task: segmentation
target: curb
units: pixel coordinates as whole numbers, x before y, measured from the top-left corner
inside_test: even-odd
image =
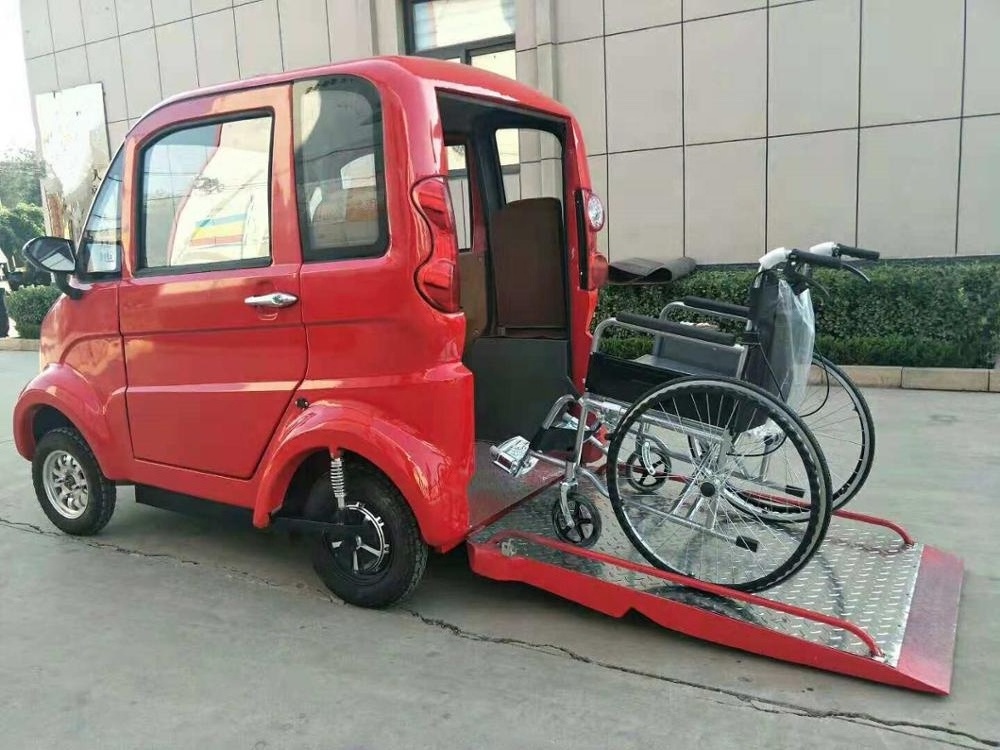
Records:
[[[949,368],[920,368],[881,366],[854,366],[846,365],[840,367],[854,383],[862,387],[942,391],[983,392],[1000,392],[1000,370]],[[818,383],[818,371],[812,370],[810,383]]]
[[[40,342],[36,339],[24,339],[12,337],[13,338],[0,338],[0,352],[5,351],[38,351]]]
[[[975,392],[1000,392],[1000,369],[918,368],[883,366],[867,366],[845,365],[840,368],[860,387],[918,390]],[[0,342],[0,351],[38,351],[40,342],[36,339],[2,338]],[[811,371],[810,383],[819,383],[818,370]]]

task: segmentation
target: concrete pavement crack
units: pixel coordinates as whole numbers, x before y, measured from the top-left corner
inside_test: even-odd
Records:
[[[459,638],[502,645],[510,645],[568,658],[586,664],[627,674],[727,696],[754,710],[766,713],[795,715],[803,718],[839,720],[883,729],[908,736],[930,740],[953,746],[974,749],[1000,747],[1000,741],[982,738],[967,732],[942,726],[879,718],[865,713],[835,711],[819,711],[791,703],[767,699],[738,691],[694,682],[601,661],[581,654],[560,645],[533,642],[472,632],[444,620],[428,617],[412,609],[403,610],[426,625],[441,629]],[[946,736],[929,736],[928,732]],[[733,705],[722,701],[717,701],[725,705]]]
[[[203,564],[199,561],[180,557],[166,553],[155,553],[138,550],[83,537],[75,537],[76,542],[90,548],[151,559],[165,559],[182,565],[199,566]],[[225,573],[258,584],[274,588],[297,590],[297,587],[258,576],[246,571],[222,565],[207,565]],[[33,524],[0,517],[0,526],[4,526],[14,529],[57,539],[67,539],[66,535],[45,530]],[[339,601],[330,597],[331,601]]]
[[[791,703],[762,698],[751,694],[667,676],[597,660],[556,644],[537,643],[515,638],[492,636],[467,630],[441,619],[431,618],[411,609],[398,610],[419,620],[424,624],[443,630],[454,636],[468,640],[519,647],[563,657],[596,667],[725,696],[753,710],[765,713],[795,715],[803,718],[839,720],[883,729],[908,736],[931,740],[944,744],[975,750],[1000,747],[1000,740],[982,738],[967,732],[942,726],[879,718],[866,713],[834,711],[819,711]],[[185,565],[199,566],[201,562],[163,553],[151,553],[79,537],[77,541],[90,548],[153,559],[165,559]],[[52,538],[65,538],[64,534],[48,531],[34,524],[0,517],[0,526]],[[249,572],[223,566],[209,566],[249,581],[271,587],[296,590],[298,588],[257,576]],[[724,705],[733,705],[722,701],[716,701]],[[931,736],[926,733],[932,733],[945,736]],[[331,601],[339,603],[337,599],[329,597]]]

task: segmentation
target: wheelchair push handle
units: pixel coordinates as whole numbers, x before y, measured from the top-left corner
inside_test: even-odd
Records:
[[[865,249],[842,245],[837,245],[837,250],[840,255],[858,259],[876,261],[880,259],[880,252]]]
[[[846,270],[858,276],[866,282],[870,282],[870,278],[861,270],[837,257],[830,255],[824,255],[798,250],[793,250],[788,255],[788,260],[796,264],[801,264],[819,267],[825,267],[837,270]]]
[[[807,252],[818,255],[836,258],[843,257],[848,257],[858,259],[876,261],[880,259],[880,252],[845,245],[834,242],[825,242],[820,244],[810,247]]]

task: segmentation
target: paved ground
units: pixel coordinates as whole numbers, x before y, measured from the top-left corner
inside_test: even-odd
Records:
[[[85,541],[56,534],[34,502],[27,466],[13,451],[8,415],[16,393],[37,367],[35,353],[0,353],[0,745],[13,748],[389,748],[663,747],[680,743],[689,747],[995,747],[1000,745],[998,662],[1000,658],[1000,563],[996,551],[1000,472],[999,395],[888,391],[868,393],[879,428],[879,461],[856,508],[898,519],[921,539],[963,555],[968,569],[962,604],[953,693],[947,699],[920,695],[778,663],[681,637],[636,619],[612,620],[520,585],[495,583],[470,574],[460,553],[433,561],[425,582],[403,609],[375,613],[338,604],[319,587],[302,550],[280,536],[222,530],[203,522],[135,505],[122,489],[115,518],[101,537]]]

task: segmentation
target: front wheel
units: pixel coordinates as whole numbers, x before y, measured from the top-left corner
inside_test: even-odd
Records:
[[[416,587],[423,576],[428,556],[428,549],[422,538],[416,521],[406,501],[390,481],[371,467],[351,461],[346,467],[346,505],[344,523],[361,526],[362,532],[353,539],[332,541],[321,535],[316,541],[313,559],[314,569],[328,589],[347,603],[368,608],[387,607],[407,597]],[[336,504],[327,472],[315,481],[306,501],[303,514],[308,520],[334,521]]]
[[[84,536],[96,534],[109,522],[116,506],[116,489],[114,484],[104,476],[92,451],[82,435],[73,428],[58,428],[47,433],[38,441],[32,463],[32,476],[37,499],[44,513],[57,528],[68,534]]]

